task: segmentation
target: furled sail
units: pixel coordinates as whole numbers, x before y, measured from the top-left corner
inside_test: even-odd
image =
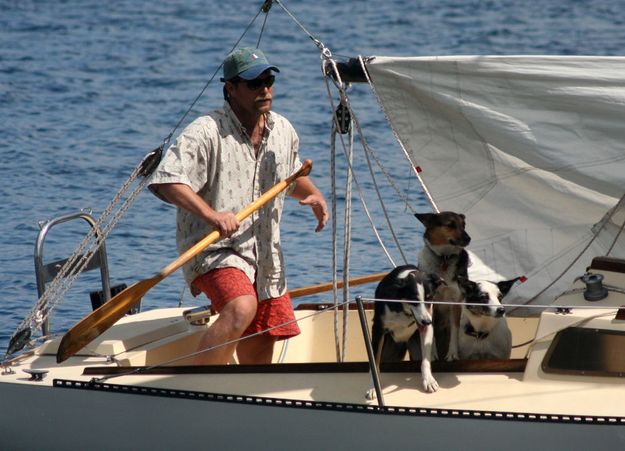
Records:
[[[621,234],[625,213],[622,200],[625,189],[625,57],[543,56],[457,56],[453,57],[373,58],[367,67],[377,94],[389,121],[429,190],[438,209],[462,212],[467,216],[468,230],[473,239],[469,248],[472,253],[471,278],[499,279],[525,275],[528,281],[516,286],[506,299],[508,303],[549,303],[577,277],[584,274],[593,257],[603,255],[625,258],[625,234]]]

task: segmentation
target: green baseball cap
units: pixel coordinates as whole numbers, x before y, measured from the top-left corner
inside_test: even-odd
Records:
[[[276,72],[280,72],[277,66],[270,65],[265,55],[260,49],[250,47],[246,48],[240,48],[235,50],[226,57],[223,64],[223,77],[220,81],[227,81],[237,76],[245,80],[251,80],[256,78],[263,72],[270,69]]]

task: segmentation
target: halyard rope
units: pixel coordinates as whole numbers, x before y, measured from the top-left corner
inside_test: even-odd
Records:
[[[364,193],[360,185],[358,178],[353,169],[353,168],[348,160],[347,163],[353,175],[353,180],[356,185],[364,212],[381,247],[392,267],[396,266],[381,237],[374,223],[365,199]],[[328,94],[331,107],[334,111],[335,108],[328,82],[326,77],[326,86]],[[346,154],[346,146],[343,142],[343,152]]]
[[[394,262],[385,247],[369,213],[363,193],[353,170],[352,154],[353,146],[353,137],[350,126],[350,139],[349,146],[346,145],[341,134],[339,135],[346,160],[348,170],[345,203],[345,229],[343,279],[343,300],[347,301],[349,297],[349,259],[351,240],[350,227],[351,229],[351,181],[355,181],[359,192],[362,205],[379,242],[394,267]],[[331,65],[335,74],[336,80],[335,84],[339,90],[341,97],[341,104],[349,108],[346,93],[335,63],[331,58],[331,52],[324,47],[322,51],[322,73],[327,74],[327,64]],[[335,315],[335,334],[337,350],[337,359],[342,360],[346,352],[347,322],[348,312],[344,306],[343,317],[343,341],[342,352],[340,351],[338,342],[339,336],[337,318]],[[335,138],[340,127],[336,114],[333,114],[333,133],[331,143],[333,157],[335,155]],[[336,269],[336,264],[333,260],[334,266],[333,277],[333,298],[336,306],[337,300]],[[326,75],[325,81],[332,112],[336,111]],[[336,189],[333,189],[333,209],[336,205]],[[336,257],[336,240],[333,240],[333,259]],[[335,156],[332,161],[333,170],[335,174]],[[334,237],[337,229],[333,227]],[[351,119],[353,123],[353,114]]]

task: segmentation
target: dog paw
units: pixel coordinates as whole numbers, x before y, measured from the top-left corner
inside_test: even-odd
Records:
[[[459,354],[458,347],[456,346],[450,345],[450,346],[446,355],[445,360],[448,362],[459,360]]]
[[[431,376],[427,377],[423,377],[423,386],[425,391],[429,393],[432,393],[438,391],[439,387],[439,386],[436,380]]]
[[[365,395],[365,398],[370,401],[375,400],[377,396],[376,397],[376,392],[374,388],[368,389]]]

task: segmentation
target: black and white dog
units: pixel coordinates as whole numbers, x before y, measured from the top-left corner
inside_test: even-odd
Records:
[[[375,292],[376,299],[410,300],[415,302],[408,303],[379,301],[375,303],[372,331],[372,345],[375,357],[375,363],[379,371],[380,362],[404,360],[407,350],[412,361],[421,360],[421,368],[423,387],[426,392],[434,392],[438,390],[438,384],[431,373],[431,358],[433,339],[432,316],[432,306],[426,301],[431,301],[434,294],[442,281],[439,277],[420,271],[415,265],[404,265],[396,268],[386,275],[378,285]],[[372,389],[367,392],[367,398],[372,400],[376,394]]]
[[[520,278],[495,283],[484,281],[476,282],[461,278],[460,285],[465,294],[465,303],[462,307],[462,311],[460,323],[459,346],[459,355],[461,359],[510,359],[512,344],[511,332],[505,318],[505,310],[500,301],[509,291],[513,285]]]
[[[442,302],[461,303],[464,297],[458,282],[459,277],[468,279],[469,256],[465,248],[472,241],[465,229],[465,215],[453,212],[446,211],[438,213],[418,213],[414,215],[425,227],[424,238],[424,246],[419,255],[418,268],[424,272],[437,275],[446,283],[438,291],[434,300]],[[458,344],[458,339],[460,320],[462,308],[457,304],[436,304],[434,310],[435,356],[444,356],[448,362],[459,359]]]

